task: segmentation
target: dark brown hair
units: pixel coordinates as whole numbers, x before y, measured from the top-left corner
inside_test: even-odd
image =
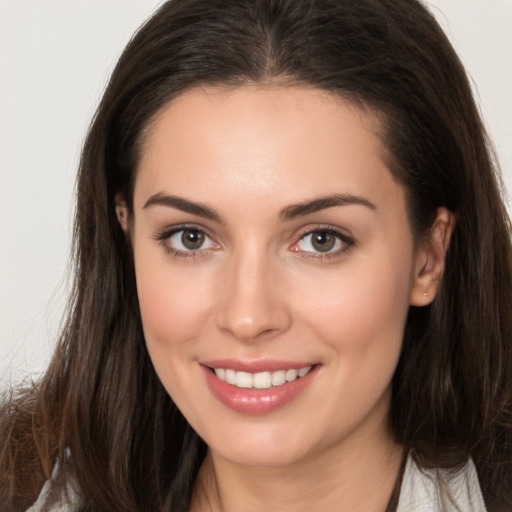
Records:
[[[67,323],[50,367],[39,383],[4,401],[0,423],[0,501],[13,511],[23,510],[34,500],[57,458],[65,461],[65,448],[71,449],[72,461],[59,474],[61,485],[71,471],[83,495],[82,511],[187,510],[196,474],[206,449],[159,383],[145,347],[135,287],[131,250],[115,217],[114,196],[122,192],[130,208],[142,134],[160,108],[183,91],[199,85],[238,86],[248,83],[308,86],[323,89],[379,114],[385,127],[382,137],[390,155],[387,162],[393,175],[406,189],[411,225],[418,240],[427,235],[437,208],[444,205],[456,215],[456,225],[446,259],[446,268],[440,290],[431,307],[410,308],[400,361],[394,377],[391,419],[395,438],[413,453],[419,466],[456,468],[473,457],[489,511],[512,507],[512,255],[508,217],[500,197],[495,165],[464,69],[443,32],[423,5],[413,0],[176,0],[164,4],[133,38],[119,60],[91,126],[83,151],[78,178],[74,252],[76,269]]]

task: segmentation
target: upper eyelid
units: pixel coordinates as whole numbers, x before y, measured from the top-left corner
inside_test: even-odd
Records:
[[[318,253],[307,251],[299,251],[309,255],[316,255],[324,257],[330,256],[333,257],[337,254],[339,255],[343,253],[347,252],[357,245],[356,241],[353,235],[346,232],[346,230],[339,227],[335,227],[331,225],[315,225],[317,226],[304,228],[303,232],[299,236],[295,235],[294,241],[291,243],[290,248],[296,246],[308,236],[316,232],[329,232],[339,239],[343,245],[343,247],[332,252]]]
[[[300,239],[308,235],[318,231],[323,231],[330,232],[343,238],[353,240],[354,238],[352,234],[347,230],[343,228],[327,224],[320,224],[318,225],[308,226],[298,230],[299,234],[294,236],[298,239]]]
[[[325,231],[330,232],[339,237],[346,243],[350,242],[353,246],[355,242],[353,235],[347,230],[338,226],[334,226],[330,224],[315,224],[304,226],[295,231],[293,235],[290,237],[292,246],[297,243],[306,236],[318,231]],[[199,231],[203,233],[216,243],[220,245],[219,237],[213,234],[211,230],[202,225],[193,222],[173,225],[163,228],[155,233],[154,239],[159,240],[163,240],[182,230],[190,229]]]
[[[175,225],[166,227],[159,230],[155,233],[155,239],[159,239],[166,238],[180,231],[186,230],[188,229],[192,230],[196,230],[203,233],[213,240],[214,240],[214,236],[211,234],[210,230],[203,226],[192,223],[185,223],[183,224]]]
[[[201,248],[193,250],[186,250],[175,247],[170,241],[171,237],[182,231],[190,230],[193,231],[197,231],[203,233],[214,245],[219,246],[219,244],[205,229],[189,224],[184,225],[170,226],[154,234],[153,237],[167,252],[177,257],[179,256],[183,258],[193,257],[194,258],[199,257],[206,254],[207,251],[211,251],[212,247],[206,248]]]

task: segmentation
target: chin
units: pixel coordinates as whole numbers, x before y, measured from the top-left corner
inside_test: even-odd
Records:
[[[242,432],[243,427],[238,429],[223,429],[225,435],[221,437],[214,435],[206,441],[213,453],[233,464],[252,467],[281,467],[296,464],[312,456],[317,452],[332,444],[330,439],[320,439],[312,432],[299,431],[296,427],[288,426],[269,425],[265,426],[260,426],[246,429]]]

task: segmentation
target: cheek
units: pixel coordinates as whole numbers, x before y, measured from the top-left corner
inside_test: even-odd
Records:
[[[139,254],[135,261],[138,295],[144,334],[147,348],[155,370],[163,386],[188,418],[195,418],[193,397],[198,394],[194,382],[189,377],[196,369],[196,362],[198,357],[196,340],[201,338],[201,333],[206,327],[210,307],[207,300],[211,287],[208,279],[203,278],[197,271],[193,273],[189,269],[171,271],[167,254],[162,257],[163,261],[151,261]]]
[[[325,419],[343,404],[343,420],[333,426],[333,435],[337,435],[340,427],[349,430],[372,410],[389,388],[399,357],[402,344],[403,332],[409,306],[408,302],[410,281],[407,267],[400,268],[390,265],[369,265],[340,272],[333,282],[326,282],[316,289],[323,293],[311,293],[311,286],[302,288],[296,302],[302,308],[296,317],[302,317],[301,331],[308,332],[313,340],[320,340],[328,350],[326,371],[330,372],[334,383],[326,397]]]
[[[315,286],[309,282],[297,295],[298,299],[295,303],[302,306],[302,316],[309,319],[309,323],[322,333],[322,337],[335,348],[352,349],[363,352],[377,344],[400,345],[409,305],[410,282],[409,265],[399,266],[390,262],[376,264],[374,259],[366,264],[348,265],[336,276],[328,276],[324,282],[318,280]]]
[[[167,260],[173,257],[166,254],[156,256],[143,249],[135,254],[135,267],[139,302],[143,326],[149,350],[171,351],[178,346],[197,336],[199,331],[204,327],[210,308],[210,300],[212,285],[208,272],[204,272],[195,265],[192,271],[192,264],[188,269],[186,263],[178,269]]]

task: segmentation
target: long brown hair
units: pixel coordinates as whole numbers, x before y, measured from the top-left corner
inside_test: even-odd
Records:
[[[411,225],[418,241],[427,236],[437,208],[444,205],[456,215],[456,225],[446,259],[446,268],[440,290],[431,307],[409,309],[401,357],[394,377],[391,421],[395,438],[413,453],[419,466],[456,468],[473,457],[489,511],[512,506],[512,255],[509,220],[500,197],[496,165],[463,68],[442,30],[424,6],[415,0],[175,0],[165,4],[138,31],[119,60],[87,135],[79,170],[74,244],[75,278],[67,322],[51,365],[39,383],[3,401],[0,423],[0,501],[13,511],[23,510],[34,500],[56,459],[66,460],[66,447],[73,454],[69,464],[64,464],[56,483],[62,485],[71,473],[82,493],[82,511],[187,511],[194,482],[206,449],[159,383],[145,347],[137,299],[131,250],[115,217],[114,196],[122,192],[130,209],[143,131],[161,108],[184,90],[203,84],[235,86],[250,83],[302,85],[323,89],[380,114],[386,128],[381,135],[389,153],[389,169],[406,190]]]

